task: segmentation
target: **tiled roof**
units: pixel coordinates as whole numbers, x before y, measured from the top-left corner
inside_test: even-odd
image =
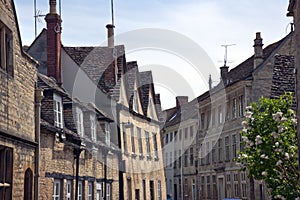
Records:
[[[118,45],[120,46],[115,46],[115,51],[113,48],[105,47],[63,47],[66,52],[91,79],[93,81],[100,86],[100,89],[107,93],[117,100],[119,100],[119,96],[120,84],[118,81],[116,85],[110,87],[104,84],[104,72],[114,64],[114,56],[118,55],[117,56],[118,76],[119,77],[121,76],[119,75],[123,70],[123,66],[126,61],[124,61],[125,57],[124,56],[125,50],[123,45]]]
[[[145,71],[143,72],[139,72],[139,86],[138,84],[139,92],[141,97],[142,107],[145,114],[146,116],[147,114],[147,110],[149,102],[149,94],[150,90],[153,86],[152,73],[151,71]],[[155,103],[154,100],[156,99],[153,99],[153,103]]]
[[[279,93],[281,94],[285,91],[290,91],[294,89],[295,83],[293,78],[293,74],[289,74],[294,71],[292,69],[292,65],[291,57],[285,56],[276,56],[273,78],[272,94],[275,96]],[[177,111],[176,107],[164,111],[166,118],[165,127],[173,126],[190,117],[197,117],[198,112],[196,104],[210,97],[210,93],[211,92],[207,91],[193,100],[187,104],[182,108]],[[252,79],[252,75],[254,71],[253,62],[254,64],[254,56],[251,56],[234,68],[229,71],[226,77],[229,81],[226,85],[236,82],[241,80]],[[275,51],[285,40],[293,35],[293,31],[284,38],[270,45],[263,49],[263,55],[264,61],[270,57]],[[213,89],[217,90],[222,87],[220,83]],[[255,68],[257,69],[261,66],[263,66],[263,64]],[[283,81],[284,85],[281,85],[281,81]]]
[[[127,97],[129,105],[129,108],[132,108],[133,98],[134,92],[134,88],[135,80],[138,80],[138,66],[136,61],[131,61],[133,62],[128,62],[126,63],[126,67],[124,77]]]
[[[293,93],[293,97],[295,97],[295,93],[296,89],[296,78],[295,69],[294,56],[286,55],[276,55],[275,58],[273,72],[273,77],[271,91],[271,97],[275,98],[278,97],[286,92],[291,92]]]
[[[228,80],[231,82],[229,83],[247,79],[252,78],[252,74],[254,70],[253,64],[254,62],[254,56],[252,56],[250,57],[237,66],[229,71],[227,75],[227,80]],[[266,59],[273,53],[276,48],[280,46],[280,45],[289,35],[279,41],[272,44],[263,49],[263,58]]]
[[[38,86],[45,90],[53,89],[54,90],[65,96],[67,96],[67,93],[62,88],[58,86],[55,79],[44,75],[40,73],[38,73]]]

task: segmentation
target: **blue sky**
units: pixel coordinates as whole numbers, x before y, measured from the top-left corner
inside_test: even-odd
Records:
[[[234,67],[253,54],[253,40],[256,32],[261,32],[265,46],[271,43],[278,41],[288,33],[290,29],[288,26],[292,19],[285,16],[288,4],[288,0],[277,1],[271,0],[191,0],[187,1],[181,0],[115,0],[115,35],[123,34],[136,29],[154,28],[170,30],[183,35],[197,43],[207,54],[213,63],[216,71],[223,64],[224,50],[221,46],[223,44],[237,44],[228,49],[228,57],[230,68]],[[81,46],[81,45],[92,46],[103,44],[106,38],[106,32],[105,25],[111,22],[110,4],[110,0],[79,0],[67,1],[61,0],[63,25],[62,41],[64,45]],[[23,45],[30,45],[34,38],[34,34],[33,1],[15,0]],[[160,65],[167,65],[163,62],[164,58],[160,53],[147,51],[147,53],[135,52],[127,56],[127,60],[137,60],[140,66],[147,66],[151,64]],[[185,75],[186,80],[192,80],[188,85],[202,85],[192,90],[194,94],[188,94],[190,99],[199,95],[207,89],[206,77],[198,82]],[[163,100],[163,107],[166,108],[175,105],[175,95],[186,95],[184,91],[174,93],[169,91],[169,96],[162,97],[169,99]],[[37,0],[37,8],[45,15],[48,11],[48,0]],[[38,33],[46,26],[42,17],[38,26]],[[211,78],[216,81],[220,79],[216,75]]]

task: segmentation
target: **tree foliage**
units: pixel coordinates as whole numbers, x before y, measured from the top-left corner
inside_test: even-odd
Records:
[[[295,112],[290,109],[292,102],[292,94],[286,94],[277,99],[270,99],[262,97],[257,103],[251,103],[251,106],[247,107],[245,113],[246,119],[242,122],[243,128],[241,133],[244,146],[239,155],[237,162],[241,164],[243,170],[247,170],[249,176],[251,176],[258,180],[264,180],[269,189],[272,199],[299,199],[300,195],[300,190],[298,164],[296,128],[297,122]]]

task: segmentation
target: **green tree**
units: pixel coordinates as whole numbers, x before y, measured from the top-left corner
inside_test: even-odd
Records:
[[[237,161],[241,165],[243,170],[247,170],[249,177],[252,177],[258,180],[264,180],[270,190],[270,196],[274,199],[299,199],[300,195],[299,172],[297,168],[297,162],[298,164],[296,129],[297,122],[295,112],[290,109],[292,102],[292,94],[286,94],[277,99],[270,99],[262,97],[257,103],[251,103],[251,106],[247,107],[245,113],[246,119],[242,122],[243,128],[241,133],[244,145],[244,149],[239,154]]]

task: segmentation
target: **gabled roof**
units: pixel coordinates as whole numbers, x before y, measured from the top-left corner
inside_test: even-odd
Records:
[[[288,55],[276,55],[275,58],[274,64],[272,81],[271,92],[271,97],[276,98],[282,95],[286,92],[292,92],[295,98],[296,84],[295,60],[294,56]]]
[[[138,89],[139,87],[139,92],[141,99],[142,108],[145,115],[147,115],[148,106],[149,102],[149,94],[150,90],[152,90],[153,85],[152,72],[150,71],[146,71],[142,72],[139,72],[139,82]],[[155,97],[153,97],[153,104],[155,101]]]
[[[112,67],[113,67],[115,60],[114,56],[117,56],[118,76],[120,79],[120,74],[123,71],[124,63],[126,63],[124,54],[125,50],[123,45],[118,45],[120,46],[115,46],[115,49],[107,47],[103,47],[99,46],[95,47],[63,47],[63,48],[73,61],[91,78],[91,80],[98,84],[100,89],[105,92],[112,96],[114,99],[119,100],[120,88],[120,84],[118,80],[115,86],[107,86],[104,82],[104,76],[105,71]]]
[[[234,68],[229,71],[227,75],[227,79],[230,80],[230,84],[232,82],[235,82],[241,80],[250,79],[252,78],[252,74],[254,70],[253,64],[254,62],[254,55],[252,55],[252,56],[248,58],[240,64]],[[280,40],[279,41],[269,45],[263,49],[263,59],[265,60],[270,57],[272,53],[284,42],[286,38],[290,36],[291,35],[287,35],[286,37]]]
[[[38,75],[38,86],[45,90],[54,90],[58,92],[64,96],[68,96],[64,89],[63,89],[57,85],[56,80],[54,78],[50,77],[47,76],[40,73],[36,74]]]
[[[240,64],[234,68],[229,71],[226,77],[229,82],[225,86],[232,84],[238,81],[250,79],[251,80],[254,73],[261,68],[268,59],[275,54],[276,50],[282,45],[294,34],[292,32],[282,39],[270,45],[263,49],[263,63],[254,69],[253,65],[254,61],[254,55],[248,58]],[[280,95],[284,91],[294,91],[295,84],[294,80],[295,80],[293,72],[293,58],[289,56],[284,56],[275,56],[275,63],[273,75],[272,96]],[[210,93],[211,92],[207,91],[196,98],[178,110],[176,107],[169,109],[165,111],[166,117],[165,127],[173,126],[181,122],[191,116],[197,117],[198,112],[196,104],[206,99],[210,98]],[[217,90],[223,88],[223,84],[219,83],[213,90]],[[190,114],[183,114],[188,111]],[[276,93],[280,93],[279,95]]]
[[[126,65],[125,74],[124,72],[125,87],[127,99],[128,99],[129,107],[130,108],[132,109],[133,99],[135,87],[134,88],[135,82],[136,81],[138,81],[138,66],[136,61],[131,61],[133,62],[127,62]]]

